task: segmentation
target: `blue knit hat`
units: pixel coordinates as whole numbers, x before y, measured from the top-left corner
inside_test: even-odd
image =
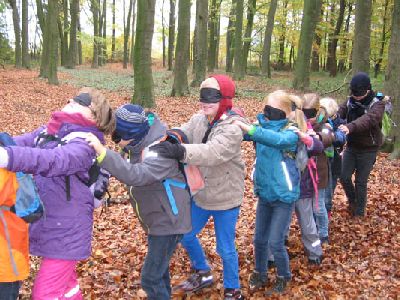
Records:
[[[150,128],[147,117],[143,108],[140,105],[126,104],[117,109],[115,113],[116,119],[116,132],[122,140],[129,140],[133,139],[131,144],[134,145],[140,142],[147,134]]]

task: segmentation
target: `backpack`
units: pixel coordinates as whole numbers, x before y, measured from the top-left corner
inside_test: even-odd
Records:
[[[75,176],[90,189],[94,197],[94,203],[95,207],[99,207],[102,204],[108,205],[108,201],[111,197],[109,193],[108,188],[110,173],[104,169],[100,168],[100,167],[94,159],[94,162],[88,171],[89,178],[85,180],[76,175],[71,175],[65,176],[66,187],[67,201],[70,201],[71,197],[70,192],[70,176]],[[45,145],[50,142],[56,142],[60,146],[66,145],[70,141],[76,138],[85,138],[87,134],[86,132],[73,132],[61,138],[54,135],[48,134],[45,129],[38,136],[35,143],[35,147],[41,148]],[[104,195],[108,193],[108,198],[103,200]]]
[[[21,218],[28,223],[32,223],[40,219],[44,212],[44,207],[39,195],[37,187],[35,183],[32,175],[21,172],[16,172],[16,178],[18,185],[15,204],[11,208],[10,206],[10,211],[14,212],[17,216]],[[0,146],[11,146],[16,145],[14,141],[11,136],[6,133],[0,133]]]

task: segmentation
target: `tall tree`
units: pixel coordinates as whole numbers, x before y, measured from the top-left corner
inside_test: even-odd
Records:
[[[189,62],[190,33],[190,14],[191,0],[179,0],[178,17],[178,31],[176,47],[175,58],[175,63],[179,68],[174,67],[174,81],[171,96],[181,96],[185,95],[189,93],[188,78],[187,73]]]
[[[345,37],[341,39],[340,54],[341,58],[339,60],[338,67],[338,71],[340,72],[344,72],[346,67],[347,57],[347,50],[349,41],[348,40],[345,35]],[[352,14],[353,5],[352,0],[349,0],[347,4],[347,15],[345,23],[344,34],[347,35],[349,34],[350,25],[350,21]]]
[[[134,4],[134,0],[130,0],[129,5],[128,13],[126,21],[124,28],[124,43],[123,62],[123,68],[126,69],[128,64],[129,55],[128,42],[129,42],[130,30],[131,20],[132,8]]]
[[[102,39],[102,52],[101,50],[102,65],[106,64],[107,58],[107,38],[106,40],[107,34],[107,2],[108,1],[104,0],[103,1],[102,10],[103,8],[102,17],[103,21],[102,28],[102,35],[101,33]]]
[[[94,34],[93,45],[92,68],[98,68],[99,64],[98,65],[99,53],[99,4],[98,0],[91,0],[91,9],[93,17],[93,30]]]
[[[135,44],[134,55],[134,93],[132,102],[142,105],[144,107],[154,107],[154,87],[151,64],[152,64],[151,58],[152,42],[154,27],[154,20],[156,0],[138,0]]]
[[[60,28],[61,48],[61,64],[62,66],[66,66],[68,59],[68,51],[69,53],[68,46],[68,34],[70,30],[69,26],[68,15],[69,9],[68,0],[62,0],[62,18],[63,22],[61,25],[61,18],[59,26]]]
[[[42,49],[40,65],[40,70],[39,77],[43,78],[47,78],[48,76],[48,69],[49,51],[48,34],[49,34],[47,23],[47,13],[45,13],[43,5],[42,0],[36,0],[37,14],[39,22],[40,27],[42,32]]]
[[[249,0],[247,8],[247,22],[244,36],[243,55],[243,59],[244,69],[246,72],[247,66],[248,56],[252,39],[252,33],[253,29],[254,17],[256,10],[256,0]]]
[[[104,19],[103,18],[101,0],[98,0],[98,11],[99,17],[98,15],[99,21],[99,32],[98,37],[99,35],[98,42],[98,65],[101,66],[103,65],[103,54],[104,42],[102,38],[103,24]]]
[[[78,64],[81,65],[83,64],[82,45],[81,37],[82,35],[80,19],[80,7],[79,2],[78,0],[78,4],[77,21],[77,30],[79,38],[77,42],[78,58]]]
[[[305,0],[304,3],[303,17],[302,22],[300,36],[297,59],[295,63],[295,71],[293,85],[294,88],[304,90],[309,87],[310,75],[310,59],[312,44],[317,23],[319,19],[321,9],[322,1],[320,0]]]
[[[385,0],[384,5],[384,11],[383,22],[381,38],[380,43],[380,48],[378,61],[376,63],[374,69],[374,75],[375,79],[380,71],[380,70],[383,59],[384,52],[386,43],[387,28],[387,24],[388,18],[387,16],[388,12],[389,0]]]
[[[278,70],[282,70],[284,68],[285,58],[285,48],[286,34],[287,20],[288,8],[287,10],[289,0],[284,0],[286,1],[283,1],[282,21],[280,24],[281,29],[281,33],[279,37],[279,52],[277,68]]]
[[[208,60],[207,59],[208,66],[208,71],[211,72],[215,69],[217,60],[216,53],[217,53],[218,35],[218,30],[220,18],[219,18],[221,2],[220,0],[212,0],[210,8],[210,13],[208,21],[209,33],[209,37]]]
[[[13,21],[14,30],[15,44],[15,65],[18,69],[19,68],[23,65],[22,64],[21,38],[20,19],[17,5],[16,0],[7,0],[10,5],[12,9]]]
[[[337,63],[336,54],[339,35],[343,24],[345,9],[346,5],[345,0],[340,0],[339,7],[339,14],[334,31],[332,37],[330,37],[328,45],[328,53],[327,68],[330,74],[330,76],[335,77],[337,73]]]
[[[79,6],[79,0],[71,0],[70,5],[71,24],[70,25],[70,38],[68,56],[68,60],[66,66],[68,68],[75,68],[76,63],[77,59],[77,21]]]
[[[390,158],[395,159],[400,158],[400,88],[400,17],[400,0],[394,0],[394,5],[392,17],[392,31],[389,48],[389,52],[388,63],[385,81],[384,86],[386,94],[390,95],[394,98],[393,116],[392,114],[393,121],[398,125],[392,128],[392,132],[394,143],[394,148]]]
[[[234,40],[235,20],[236,4],[237,0],[232,0],[229,16],[229,21],[226,36],[226,72],[232,72],[233,61],[234,53]]]
[[[57,1],[49,1],[48,4],[47,23],[46,21],[47,26],[46,30],[48,30],[48,45],[49,49],[48,51],[49,55],[48,66],[48,80],[49,84],[58,84],[57,68],[58,58],[59,33],[58,30],[57,21],[59,13],[58,9],[58,5]]]
[[[111,52],[112,50],[111,56],[111,60],[114,61],[115,59],[116,40],[116,35],[115,31],[116,23],[116,0],[113,0],[112,9],[112,47]]]
[[[199,86],[201,82],[205,79],[206,74],[207,58],[207,34],[208,12],[208,5],[207,1],[201,0],[196,0],[196,19],[195,40],[194,42],[196,50],[194,54],[194,78],[190,86]]]
[[[164,10],[165,0],[163,0],[162,5],[162,58],[163,66],[165,69],[166,65],[166,40],[165,25],[164,14]]]
[[[135,33],[136,15],[136,0],[134,0],[134,2],[132,12],[132,23],[131,28],[132,26],[131,33],[131,39],[130,62],[133,67],[134,57],[134,45]]]
[[[174,51],[175,31],[175,0],[170,0],[169,24],[168,39],[168,70],[172,70],[173,68]]]
[[[29,44],[28,29],[28,0],[22,0],[22,66],[29,69],[30,65]]]
[[[243,12],[244,8],[243,1],[238,0],[236,4],[236,11],[235,34],[235,40],[234,45],[235,43],[234,64],[234,76],[235,80],[242,80],[244,76],[243,54],[242,49],[242,39],[243,17]]]
[[[354,42],[353,46],[352,63],[352,69],[353,75],[360,71],[364,72],[369,73],[370,65],[370,46],[371,24],[372,4],[372,0],[356,0],[355,21]]]
[[[317,23],[314,36],[315,42],[312,46],[311,63],[311,71],[316,72],[318,72],[320,68],[320,54],[322,46],[323,34],[322,29],[321,31],[320,25],[319,27]],[[321,4],[320,17],[322,19],[324,15],[324,9]]]
[[[270,56],[271,46],[271,42],[272,34],[274,26],[274,22],[277,5],[277,0],[271,0],[270,6],[268,14],[266,30],[265,31],[264,43],[263,47],[262,60],[262,74],[267,75],[268,78],[271,78]]]

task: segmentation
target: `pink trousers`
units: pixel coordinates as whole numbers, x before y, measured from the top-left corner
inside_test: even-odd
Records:
[[[83,300],[83,297],[80,291],[76,271],[76,266],[79,261],[73,261],[47,258],[43,258],[40,267],[39,271],[36,276],[33,287],[32,296],[32,300]]]

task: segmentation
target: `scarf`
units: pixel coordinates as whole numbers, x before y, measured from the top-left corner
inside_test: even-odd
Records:
[[[51,135],[53,135],[57,134],[60,129],[61,126],[66,123],[84,126],[87,127],[96,127],[96,123],[93,121],[86,119],[82,114],[78,113],[70,114],[65,112],[59,111],[57,111],[52,113],[50,121],[47,124],[47,133]]]

